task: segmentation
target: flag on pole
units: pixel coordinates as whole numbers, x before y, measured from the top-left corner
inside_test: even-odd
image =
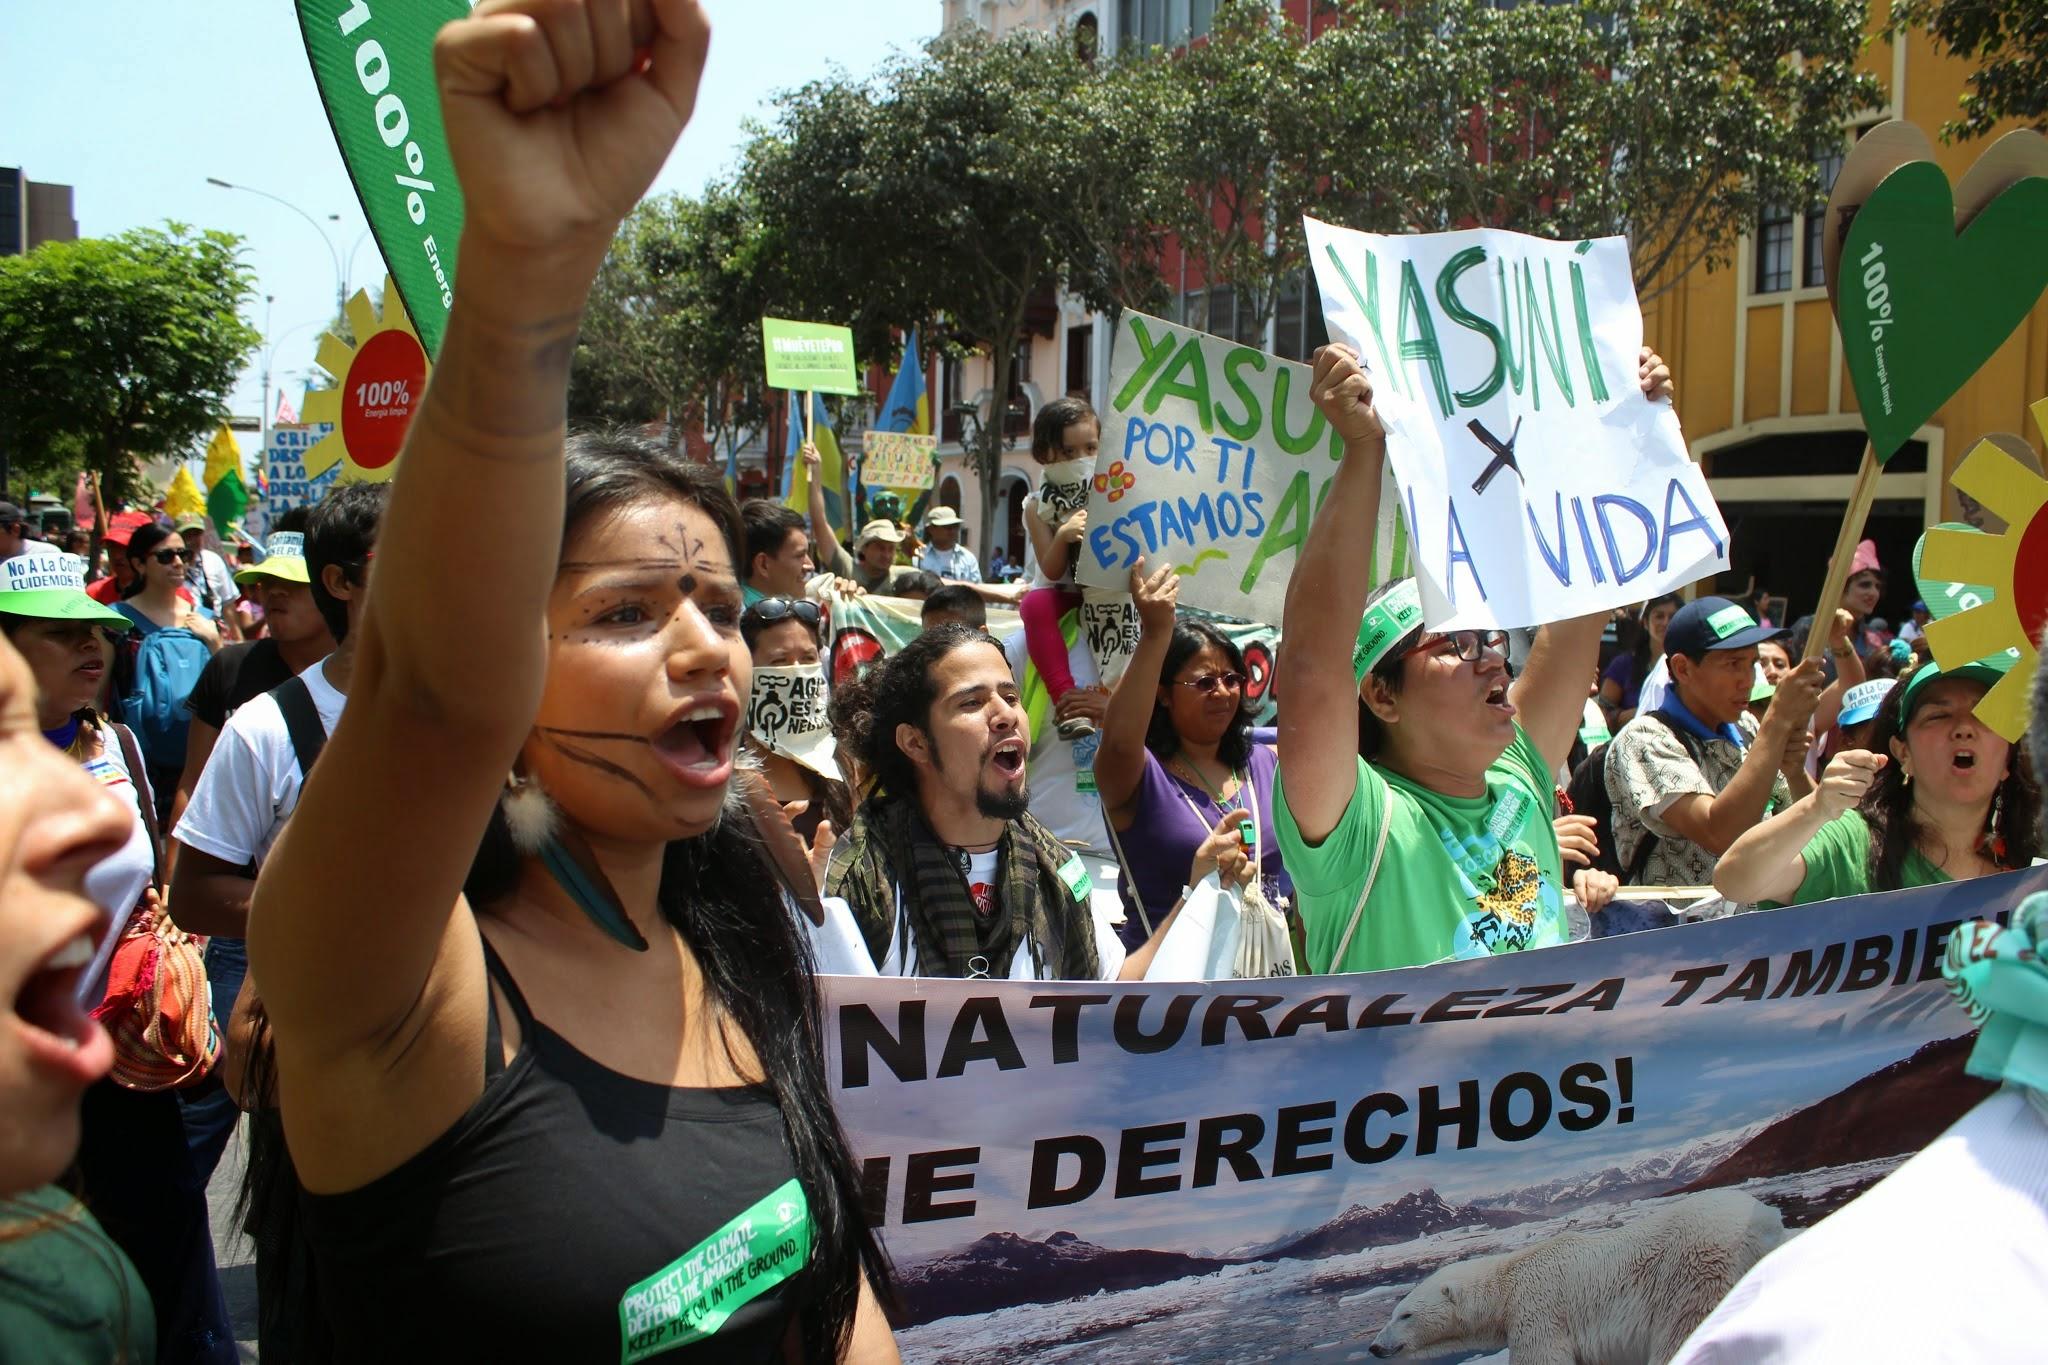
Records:
[[[229,428],[222,423],[207,449],[203,480],[206,491],[206,510],[218,534],[226,540],[239,525],[249,505],[249,496],[243,474],[240,447]]]
[[[843,492],[845,481],[843,457],[822,398],[812,393],[812,439],[819,450],[827,516],[834,529],[845,529],[848,525]],[[802,399],[793,393],[783,473],[783,500],[785,505],[807,515],[809,506],[809,475],[799,452],[804,438],[801,414],[795,405]]]
[[[928,390],[921,358],[919,331],[914,327],[905,340],[902,359],[883,405],[876,428],[881,431],[928,435],[933,430]],[[909,510],[908,520],[913,527],[919,523],[932,495],[932,488],[918,489],[891,489]],[[855,500],[864,508],[874,491],[862,485]]]
[[[283,425],[299,425],[300,417],[290,401],[287,393],[280,391],[279,400],[275,420],[276,424]]]
[[[206,514],[206,501],[188,466],[180,463],[167,489],[164,501],[164,512],[173,521],[190,516],[198,516]]]

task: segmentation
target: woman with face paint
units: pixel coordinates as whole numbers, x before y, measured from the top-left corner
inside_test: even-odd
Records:
[[[694,104],[710,31],[697,0],[502,0],[441,28],[434,54],[449,145],[465,196],[461,272],[434,376],[413,422],[378,544],[348,707],[259,879],[249,925],[250,968],[270,1012],[281,1119],[302,1186],[304,1227],[340,1360],[896,1360],[871,1287],[887,1275],[860,1208],[858,1179],[829,1102],[810,961],[744,815],[727,798],[752,665],[741,637],[740,514],[713,470],[628,438],[564,440],[567,375],[588,290],[615,230],[667,158]],[[732,1262],[719,1299],[683,1267],[709,1256]],[[527,528],[518,554],[503,554],[505,527]]]
[[[1974,708],[2010,667],[2005,655],[1946,672],[1929,664],[1903,683],[1865,684],[1889,687],[1871,720],[1868,744],[1835,754],[1813,792],[1735,840],[1715,868],[1715,886],[1731,900],[1797,904],[1970,878],[2030,865],[2040,848],[2039,795],[2024,744],[2012,745],[1980,724]]]

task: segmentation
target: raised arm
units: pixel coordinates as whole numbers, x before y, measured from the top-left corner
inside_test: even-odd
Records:
[[[449,979],[433,971],[444,952],[477,956],[474,928],[451,920],[470,861],[537,708],[544,673],[544,610],[559,558],[567,376],[587,291],[616,228],[660,169],[692,109],[709,31],[697,0],[507,0],[443,27],[434,48],[447,137],[467,204],[458,280],[441,353],[407,442],[379,541],[348,707],[259,881],[250,926],[251,965],[263,981],[282,1060],[302,1066],[394,1047],[397,1025],[448,995]],[[505,554],[506,527],[521,528],[518,553]],[[486,560],[498,566],[488,577],[470,571]]]
[[[1604,611],[1546,625],[1539,630],[1524,668],[1510,688],[1510,699],[1518,711],[1518,720],[1544,758],[1547,769],[1554,771],[1568,760],[1583,716],[1589,680],[1597,663],[1601,633],[1608,614]]]
[[[1866,671],[1862,660],[1853,647],[1852,638],[1855,623],[1853,615],[1845,609],[1837,608],[1829,632],[1828,647],[1836,669],[1836,678],[1822,694],[1816,707],[1811,727],[1813,735],[1820,736],[1834,726],[1839,717],[1846,691],[1866,680]]]
[[[837,572],[842,556],[842,548],[830,519],[822,476],[822,456],[816,445],[806,440],[801,446],[799,453],[808,473],[807,482],[809,486],[808,507],[813,545],[813,561],[819,570]]]
[[[1714,872],[1715,889],[1731,901],[1747,904],[1762,901],[1788,902],[1796,895],[1806,876],[1804,851],[1822,825],[1857,805],[1888,760],[1884,755],[1852,749],[1832,759],[1819,786],[1777,816],[1757,824],[1735,840],[1720,857]]]
[[[1718,794],[1691,793],[1674,800],[1662,813],[1663,822],[1686,839],[1720,856],[1764,817],[1789,742],[1804,731],[1821,688],[1819,659],[1808,659],[1782,679],[1756,735],[1734,777]]]
[[[1285,597],[1282,638],[1286,641],[1286,700],[1280,711],[1279,748],[1287,807],[1306,842],[1319,845],[1340,822],[1356,783],[1358,685],[1351,658],[1369,591],[1373,528],[1377,522],[1385,458],[1385,434],[1373,405],[1373,388],[1354,351],[1335,344],[1315,352],[1311,390],[1315,403],[1344,441],[1344,455],[1299,554]]]
[[[1154,710],[1165,657],[1175,628],[1180,577],[1169,564],[1147,577],[1143,559],[1130,570],[1130,589],[1137,606],[1141,629],[1138,645],[1108,702],[1094,768],[1098,794],[1111,818],[1131,815],[1126,808],[1136,794],[1144,772],[1145,740]]]

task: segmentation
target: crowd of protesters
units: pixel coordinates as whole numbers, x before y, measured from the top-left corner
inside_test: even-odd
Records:
[[[1928,658],[1923,603],[1895,635],[1875,612],[1884,584],[1874,545],[1862,545],[1819,658],[1756,597],[1675,596],[1543,626],[1513,668],[1505,631],[1429,629],[1415,580],[1370,581],[1386,447],[1368,370],[1341,345],[1316,353],[1311,396],[1344,448],[1286,591],[1284,695],[1275,725],[1259,725],[1245,655],[1214,623],[1181,610],[1170,564],[1132,569],[1137,644],[1108,684],[1082,636],[1073,566],[1101,422],[1083,398],[1047,403],[1035,421],[1025,589],[1003,586],[1017,566],[976,561],[956,509],[877,506],[844,546],[815,477],[807,511],[734,499],[714,471],[629,435],[565,431],[567,371],[586,290],[609,241],[689,120],[709,35],[697,4],[556,5],[545,29],[488,12],[443,30],[439,79],[469,219],[446,341],[392,484],[344,484],[226,564],[201,519],[122,512],[100,527],[104,574],[0,503],[0,749],[1,969],[24,1027],[0,1045],[1,1358],[236,1360],[207,1218],[206,1186],[246,1114],[245,1227],[255,1243],[263,1359],[360,1361],[394,1354],[388,1323],[407,1325],[401,1358],[587,1360],[618,1354],[627,1291],[748,1215],[750,1256],[774,1251],[761,1209],[804,1228],[802,1250],[713,1329],[641,1314],[704,1359],[893,1361],[890,1270],[864,1213],[862,1178],[829,1098],[815,974],[1102,981],[1143,979],[1197,894],[1247,902],[1285,938],[1268,972],[1358,972],[1531,950],[1658,923],[1624,907],[1641,891],[1716,890],[1710,914],[1932,884],[2030,865],[2042,843],[2029,747],[1993,735],[1974,712],[2008,658],[1943,670]],[[921,631],[861,676],[832,676],[832,609],[862,594],[917,600]],[[1651,402],[1670,401],[1670,370],[1645,349],[1637,379]],[[992,635],[990,607],[1016,603],[1016,626]]]

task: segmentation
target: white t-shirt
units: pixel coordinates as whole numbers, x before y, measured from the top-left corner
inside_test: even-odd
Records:
[[[1061,739],[1054,723],[1048,718],[1026,761],[1030,813],[1069,846],[1078,846],[1092,869],[1096,864],[1117,862],[1109,844],[1101,803],[1094,784],[1093,762],[1100,743],[1100,733],[1075,740]],[[1084,637],[1079,635],[1069,649],[1069,664],[1077,686],[1096,685],[1100,672]],[[1028,666],[1028,650],[1021,629],[1004,642],[1005,655],[1020,686]]]
[[[149,799],[131,776],[117,735],[105,732],[102,754],[83,762],[84,770],[136,812],[127,842],[120,851],[96,864],[86,875],[84,886],[87,897],[110,912],[111,924],[87,969],[80,976],[75,998],[87,1008],[98,1004],[105,995],[107,970],[117,941],[154,877],[155,857],[141,813],[141,801]]]
[[[57,555],[62,552],[55,545],[23,536],[20,550],[7,558],[19,557],[26,555]]]
[[[1660,655],[1640,686],[1637,710],[1637,714],[1645,714],[1659,709],[1670,688],[1670,678],[1668,666],[1668,655]]]
[[[1979,1104],[1922,1152],[1858,1198],[1756,1264],[1679,1350],[1673,1365],[1753,1365],[1764,1362],[1998,1362],[2040,1359],[2048,1349],[2042,1309],[2048,1305],[2048,1127],[2020,1090],[2006,1088]]]
[[[174,836],[184,845],[237,866],[261,862],[296,805],[303,780],[284,718],[274,698],[267,694],[252,699],[230,716],[215,745]],[[345,705],[345,697],[326,681],[325,658],[300,674],[312,697],[323,728],[331,735]]]
[[[1104,915],[1099,893],[1091,902],[1091,922],[1095,933],[1101,980],[1116,980],[1127,956],[1119,936]],[[1028,945],[1020,943],[1008,964],[990,964],[988,979],[1020,981],[1061,979],[1049,962],[1041,973],[1034,972],[1033,958]],[[886,977],[929,976],[935,974],[924,970],[914,937],[909,946],[911,957],[907,966],[903,957],[903,934],[892,932],[885,960],[875,974]],[[841,915],[852,925],[852,912],[842,898],[826,898],[828,920]],[[903,911],[900,888],[896,888],[894,911],[899,924]]]

